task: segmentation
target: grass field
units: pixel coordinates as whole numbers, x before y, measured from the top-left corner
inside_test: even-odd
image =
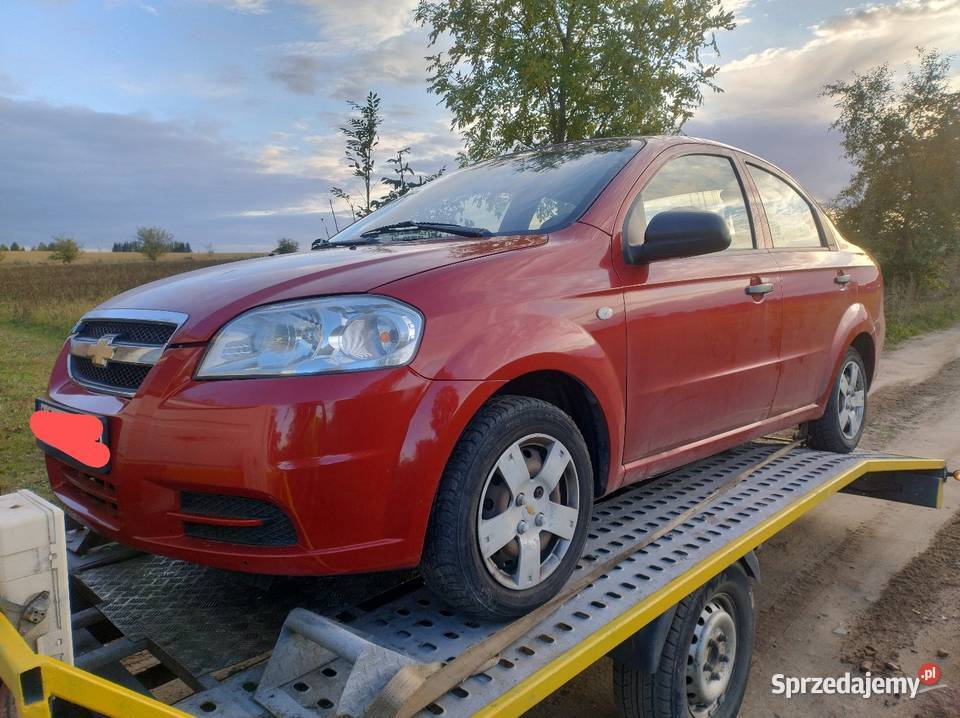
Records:
[[[120,259],[110,262],[92,258],[90,252],[73,265],[62,265],[47,261],[11,261],[10,256],[31,258],[43,252],[5,253],[7,257],[0,265],[0,494],[19,488],[28,488],[49,496],[40,455],[27,424],[33,409],[33,399],[44,391],[52,364],[69,330],[83,313],[115,294],[141,284],[175,274],[250,256],[235,254],[203,254],[195,256],[167,255],[157,262],[151,262],[136,254],[103,255]]]
[[[34,398],[45,390],[50,368],[69,330],[83,313],[113,295],[143,283],[182,272],[238,259],[248,255],[167,255],[158,262],[150,262],[135,254],[97,255],[88,252],[77,264],[61,265],[33,257],[44,252],[10,253],[0,265],[0,494],[23,486],[48,495],[40,457],[28,427]],[[911,292],[890,291],[887,305],[888,347],[909,337],[960,322],[960,289],[948,288],[933,296],[920,297]],[[32,261],[20,262],[21,255]]]
[[[91,264],[154,264],[137,252],[99,252],[85,251],[74,261],[73,266]],[[210,261],[219,262],[245,258],[258,255],[250,253],[195,253],[191,254],[177,253],[167,253],[158,258],[157,263],[181,263],[185,261]],[[50,260],[51,252],[41,251],[19,251],[17,252],[4,252],[3,259],[0,259],[0,266],[31,264],[32,265],[55,264]]]

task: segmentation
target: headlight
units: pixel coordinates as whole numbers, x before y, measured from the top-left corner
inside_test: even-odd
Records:
[[[347,295],[280,303],[251,310],[226,324],[212,340],[196,374],[198,378],[298,375],[352,371],[405,365],[414,358],[422,333],[423,317],[417,310],[396,300],[368,295]]]

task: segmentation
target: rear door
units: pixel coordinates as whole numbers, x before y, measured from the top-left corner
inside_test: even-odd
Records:
[[[771,411],[774,416],[809,407],[817,401],[832,367],[831,346],[842,316],[857,291],[850,268],[851,254],[837,248],[814,204],[792,180],[771,165],[750,157],[743,157],[748,175],[756,190],[764,216],[763,222],[781,278],[784,323],[781,347],[782,373]]]
[[[628,222],[642,222],[644,227],[656,213],[672,209],[696,209],[721,213],[731,230],[734,242],[727,251],[701,256],[660,260],[640,265],[627,264],[618,250],[614,259],[624,285],[628,338],[625,464],[683,447],[766,419],[777,386],[781,317],[777,265],[755,232],[750,203],[735,155],[718,146],[687,144],[664,151],[641,177],[620,218],[615,238],[627,242],[622,227]]]

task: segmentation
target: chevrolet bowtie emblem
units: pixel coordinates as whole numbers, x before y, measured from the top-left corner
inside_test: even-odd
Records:
[[[109,360],[115,358],[116,350],[112,343],[117,335],[109,334],[100,337],[89,349],[87,355],[93,364],[99,367],[106,367]]]

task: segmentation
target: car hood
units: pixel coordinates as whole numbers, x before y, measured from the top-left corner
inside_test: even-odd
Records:
[[[206,342],[226,321],[251,308],[273,302],[313,296],[367,292],[390,282],[439,267],[497,253],[539,245],[548,241],[543,234],[476,239],[366,245],[351,247],[330,247],[320,250],[232,262],[184,273],[143,285],[116,296],[97,308],[111,310],[134,309],[166,310],[184,313],[189,317],[170,341],[174,343]]]

